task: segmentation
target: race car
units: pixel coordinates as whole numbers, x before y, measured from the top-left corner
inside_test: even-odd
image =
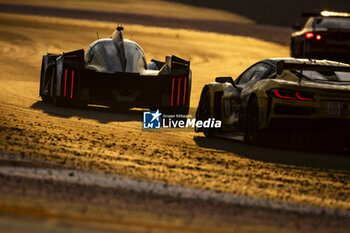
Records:
[[[123,110],[133,108],[145,108],[153,110],[158,109],[164,112],[187,114],[189,109],[192,77],[190,67],[190,62],[179,58],[175,56],[167,56],[165,62],[154,60],[147,64],[144,52],[140,46],[135,42],[123,38],[123,27],[118,26],[110,38],[95,40],[88,48],[85,53],[83,49],[61,54],[47,54],[43,56],[41,69],[40,88],[39,94],[44,102],[52,102],[57,105],[86,107],[89,104],[107,106],[117,110]]]
[[[222,120],[220,129],[210,128],[195,128],[196,132],[204,132],[205,136],[225,135],[239,135],[244,136],[244,140],[249,143],[259,143],[263,144],[277,141],[283,135],[287,136],[296,133],[306,135],[310,137],[323,135],[329,140],[338,140],[338,142],[349,142],[350,126],[350,65],[326,60],[315,60],[288,58],[275,58],[260,61],[250,67],[234,80],[230,77],[218,77],[215,82],[209,83],[204,86],[196,113],[196,120],[204,121],[210,119]]]
[[[344,13],[325,11],[320,12],[322,13],[303,13],[302,17],[309,17],[303,29],[297,26],[294,29],[299,30],[291,34],[290,51],[292,57],[301,58],[305,58],[326,59],[350,63],[350,58],[349,54],[350,48],[350,14]]]

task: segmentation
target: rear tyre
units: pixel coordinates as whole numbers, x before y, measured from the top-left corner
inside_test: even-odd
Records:
[[[211,94],[209,88],[205,88],[203,91],[199,107],[199,113],[197,117],[198,120],[205,120],[211,117],[210,110],[211,98]],[[212,137],[214,136],[214,132],[210,129],[203,129],[203,132],[206,137]]]
[[[244,140],[248,143],[253,144],[263,144],[264,142],[263,134],[259,128],[259,111],[258,102],[255,96],[249,102],[247,110],[246,124],[244,136]]]
[[[52,102],[52,98],[48,95],[42,95],[41,98],[43,102],[50,103]]]
[[[189,106],[185,106],[181,108],[179,112],[180,114],[184,115],[188,115],[189,111]]]
[[[51,103],[53,100],[51,96],[50,95],[50,89],[52,77],[54,76],[54,70],[55,72],[54,66],[50,66],[52,67],[49,67],[44,77],[41,78],[41,82],[42,82],[40,86],[41,90],[40,89],[40,94],[43,101],[43,102],[47,102]],[[42,75],[44,75],[43,71],[42,70]],[[42,68],[43,70],[43,67]]]
[[[64,106],[64,101],[58,96],[56,96],[56,90],[57,84],[55,76],[53,76],[51,82],[51,87],[52,97],[52,101],[55,106],[60,106],[60,107]]]
[[[291,39],[290,47],[290,51],[291,57],[298,57],[298,54],[296,50],[297,48],[295,42],[295,40],[293,39]]]
[[[86,101],[79,101],[75,104],[75,108],[76,107],[80,109],[87,109],[88,107],[88,102]]]
[[[54,101],[52,101],[55,106],[62,107],[64,106],[64,101],[61,100],[55,96],[51,99]]]

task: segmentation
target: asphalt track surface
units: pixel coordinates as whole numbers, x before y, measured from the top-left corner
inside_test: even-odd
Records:
[[[183,217],[186,221],[184,225],[161,224],[156,221],[150,222],[138,221],[134,219],[121,221],[106,215],[95,216],[90,213],[79,216],[77,220],[90,222],[110,223],[119,232],[146,232],[150,229],[156,232],[210,232],[214,233],[231,232],[231,230],[210,228],[206,226],[197,226],[192,223],[199,219],[205,219],[223,224],[232,223],[232,232],[276,232],[284,232],[287,228],[293,232],[348,232],[349,220],[349,212],[329,212],[325,209],[315,209],[298,206],[294,210],[286,208],[273,208],[274,205],[259,206],[259,204],[235,203],[218,198],[212,198],[206,193],[207,197],[201,196],[202,191],[192,190],[174,186],[165,186],[161,184],[154,184],[106,174],[81,171],[73,171],[58,167],[47,169],[41,167],[39,163],[21,161],[23,168],[4,166],[1,160],[0,171],[1,193],[7,193],[7,195],[32,197],[57,202],[67,202],[77,204],[87,204],[97,206],[106,206],[110,209],[125,209],[136,212],[149,212],[161,216]],[[51,217],[62,220],[77,217],[72,214],[64,216],[41,209],[33,211],[29,207],[26,211],[37,217]],[[19,216],[24,215],[23,210],[11,208],[10,214]],[[30,233],[34,224],[32,220],[25,228]],[[0,212],[8,213],[7,206],[1,205]],[[120,185],[108,185],[108,181],[112,181]],[[93,177],[97,178],[101,178],[100,182],[94,182]],[[21,226],[12,226],[12,229],[19,230]],[[35,178],[34,173],[46,179]],[[130,231],[131,226],[136,227],[137,231]],[[253,226],[247,230],[243,226]],[[0,222],[0,227],[4,228],[4,224]],[[133,187],[132,182],[138,184]],[[89,230],[94,229],[86,225]],[[63,232],[68,229],[62,228]],[[9,165],[8,159],[5,163]],[[40,226],[41,230],[46,228]],[[42,166],[47,167],[47,163]]]
[[[193,29],[203,31],[235,35],[245,36],[259,39],[284,45],[288,45],[291,31],[293,31],[290,28],[267,25],[247,24],[210,20],[196,20],[159,17],[139,14],[119,13],[85,10],[67,9],[51,7],[12,4],[0,3],[0,12],[35,15],[81,19],[105,21],[109,21],[116,22],[116,24],[122,23],[127,24],[141,24],[147,26],[154,26],[174,28]]]

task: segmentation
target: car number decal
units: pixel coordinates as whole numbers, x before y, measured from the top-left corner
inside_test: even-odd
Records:
[[[330,115],[341,115],[341,106],[340,102],[334,101],[328,101],[327,104],[327,114]]]

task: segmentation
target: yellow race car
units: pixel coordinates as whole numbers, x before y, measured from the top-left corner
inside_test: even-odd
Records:
[[[275,58],[260,61],[250,67],[234,80],[230,77],[218,77],[215,82],[204,85],[196,115],[196,119],[202,121],[209,119],[221,120],[221,128],[195,128],[196,132],[203,132],[206,136],[221,135],[229,133],[244,136],[244,140],[250,143],[263,143],[275,141],[283,136],[299,134],[304,135],[303,140],[313,139],[322,136],[329,141],[335,141],[343,143],[349,142],[350,126],[350,65],[326,60],[315,60],[288,58]]]

